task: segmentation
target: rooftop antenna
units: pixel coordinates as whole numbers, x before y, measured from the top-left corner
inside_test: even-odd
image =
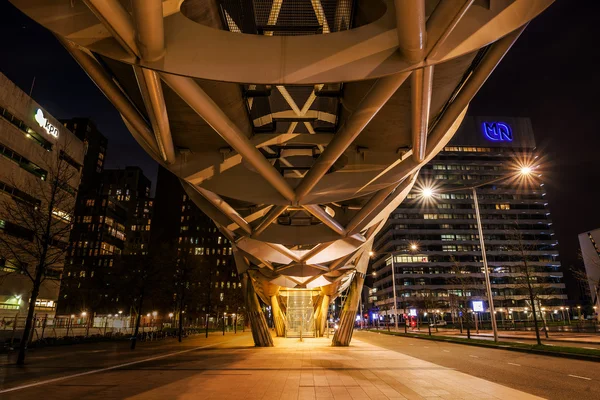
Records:
[[[32,97],[32,93],[34,88],[35,82],[36,77],[34,75],[32,82],[29,94],[29,97]]]

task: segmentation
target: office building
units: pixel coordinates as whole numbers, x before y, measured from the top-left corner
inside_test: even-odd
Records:
[[[126,209],[127,219],[125,234],[126,240],[124,251],[124,255],[147,255],[150,238],[150,231],[152,218],[153,200],[150,196],[151,183],[139,167],[129,166],[124,169],[115,169],[105,170],[102,176],[102,194],[114,198],[118,204]]]
[[[32,282],[24,272],[24,268],[32,275],[39,258],[39,227],[34,223],[27,223],[27,216],[11,214],[9,210],[27,206],[42,210],[54,197],[53,218],[50,231],[56,243],[50,252],[54,260],[42,285],[37,299],[35,311],[38,316],[54,316],[60,277],[64,261],[62,248],[68,245],[68,225],[72,220],[84,156],[84,144],[75,135],[5,76],[0,74],[0,235],[4,237],[0,241],[0,316],[10,318],[27,315]],[[52,197],[51,189],[57,178],[61,180],[59,193]],[[30,249],[28,257],[23,256]]]
[[[179,179],[165,168],[159,166],[155,204],[154,218],[152,226],[152,246],[172,246],[177,248],[177,259],[178,267],[182,267],[185,262],[193,263],[192,267],[196,269],[195,276],[199,277],[200,281],[190,283],[194,297],[184,305],[184,309],[190,317],[203,322],[207,315],[211,321],[216,322],[215,317],[222,318],[223,313],[237,313],[243,308],[241,282],[238,277],[232,253],[232,247],[228,240],[217,228],[210,218],[201,212],[183,189]],[[175,303],[177,304],[178,293],[175,293]]]
[[[83,176],[98,185],[89,184],[86,195],[82,195],[73,226],[68,259],[61,287],[59,310],[59,314],[78,314],[82,312],[111,313],[120,306],[120,302],[123,298],[123,289],[118,285],[119,277],[114,274],[112,268],[121,255],[147,255],[150,233],[152,206],[153,201],[150,197],[150,181],[138,167],[127,167],[123,169],[111,169],[103,170],[103,150],[106,142],[96,140],[98,150],[90,153],[89,174]]]
[[[481,185],[477,191],[494,303],[497,311],[507,318],[525,318],[532,310],[525,283],[528,274],[543,307],[552,312],[565,305],[566,299],[560,261],[542,174],[544,159],[537,151],[530,121],[525,118],[493,118],[467,117],[450,143],[434,159],[421,169],[419,180],[402,204],[394,210],[376,239],[371,270],[375,282],[371,293],[381,314],[393,313],[392,262],[394,269],[398,312],[402,313],[411,308],[418,308],[421,312],[435,310],[456,316],[461,305],[470,307],[472,300],[484,300],[487,305],[481,250],[471,187]],[[531,175],[517,177],[522,166],[532,167]],[[434,195],[427,198],[422,194],[430,189]]]

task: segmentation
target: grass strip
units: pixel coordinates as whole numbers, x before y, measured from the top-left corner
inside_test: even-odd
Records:
[[[445,342],[475,346],[509,350],[539,354],[562,357],[588,360],[600,362],[600,350],[587,349],[578,347],[559,346],[553,345],[552,346],[501,341],[495,343],[488,340],[460,338],[446,336],[404,333],[398,332],[390,332],[370,329],[369,332],[377,333],[395,336]]]

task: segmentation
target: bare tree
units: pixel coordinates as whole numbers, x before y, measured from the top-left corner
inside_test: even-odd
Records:
[[[177,260],[174,277],[176,307],[178,314],[178,341],[181,342],[183,334],[183,314],[188,307],[202,301],[202,296],[200,292],[202,280],[208,277],[208,283],[207,288],[210,293],[210,285],[212,272],[210,268],[211,263],[208,263],[208,271],[203,270],[204,265],[199,257],[191,254],[193,248],[185,248],[178,250],[179,256]]]
[[[470,338],[471,313],[469,311],[469,300],[472,296],[471,290],[478,292],[484,290],[484,284],[478,282],[469,271],[464,269],[458,261],[453,257],[451,257],[451,263],[452,261],[451,272],[454,276],[448,280],[450,284],[459,287],[461,292],[457,300],[460,311],[459,316],[461,334],[463,329],[463,325],[467,325],[467,330],[468,338]],[[471,295],[467,297],[467,293],[471,293]]]
[[[532,252],[535,251],[535,245],[528,244],[524,239],[521,232],[517,229],[513,229],[510,233],[511,238],[514,243],[511,247],[516,254],[516,260],[522,264],[518,267],[521,277],[519,277],[520,281],[516,283],[516,293],[524,293],[527,297],[531,305],[537,344],[541,345],[539,322],[537,313],[541,313],[541,301],[547,298],[552,292],[550,285],[543,281],[543,277],[537,272],[535,266],[532,265],[533,257]],[[544,330],[546,337],[548,337],[547,326]]]
[[[134,330],[131,341],[131,350],[135,349],[142,316],[146,310],[164,308],[171,303],[173,294],[171,289],[175,270],[174,259],[171,246],[165,245],[152,250],[146,255],[125,255],[120,257],[115,264],[115,276],[119,277],[120,284],[116,288],[119,298],[131,306],[136,315]]]
[[[79,185],[80,173],[78,165],[66,152],[69,147],[69,143],[62,145],[57,144],[53,152],[47,152],[41,159],[45,161],[35,171],[37,176],[21,176],[19,181],[12,177],[9,184],[3,183],[5,193],[9,192],[11,196],[2,196],[0,207],[0,218],[4,226],[0,235],[0,258],[5,260],[4,274],[20,274],[29,280],[31,290],[25,327],[20,344],[17,365],[24,365],[26,351],[33,324],[35,306],[42,284],[48,279],[57,279],[63,267],[75,204],[75,187]]]

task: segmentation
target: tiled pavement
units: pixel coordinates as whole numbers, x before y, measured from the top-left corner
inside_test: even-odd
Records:
[[[246,347],[251,338],[247,336],[227,346],[190,357],[171,364],[173,370],[196,371],[171,381],[165,380],[162,384],[128,397],[130,399],[261,399],[265,400],[288,399],[330,399],[334,400],[351,399],[479,399],[540,399],[535,396],[427,362],[396,352],[377,347],[355,339],[349,348],[331,348],[329,339],[305,339],[302,343],[295,339],[275,339],[275,348],[262,348]]]

